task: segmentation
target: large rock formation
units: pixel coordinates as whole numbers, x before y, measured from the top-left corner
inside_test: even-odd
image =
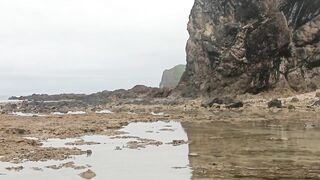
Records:
[[[160,83],[160,88],[175,88],[178,84],[181,78],[183,73],[184,73],[186,66],[184,65],[178,65],[168,70],[166,70],[163,72],[162,79]]]
[[[191,12],[190,19],[188,26],[190,37],[187,43],[187,67],[178,87],[184,96],[210,95],[215,96],[226,94],[258,93],[267,90],[290,89],[290,91],[299,92],[311,91],[320,88],[320,0],[196,0]]]

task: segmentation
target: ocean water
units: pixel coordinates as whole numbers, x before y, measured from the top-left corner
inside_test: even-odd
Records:
[[[0,95],[0,101],[4,101],[9,100],[7,99],[11,96],[7,95]]]

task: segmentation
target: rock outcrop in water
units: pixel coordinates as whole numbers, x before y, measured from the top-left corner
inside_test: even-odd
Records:
[[[186,66],[184,65],[178,65],[170,69],[164,71],[162,77],[161,83],[160,84],[160,88],[175,88],[178,84],[181,78],[183,73],[184,73]]]
[[[259,93],[263,91],[287,89],[293,92],[307,92],[320,88],[320,0],[195,0],[188,26],[190,37],[187,43],[187,67],[178,87],[183,96],[192,96],[205,95],[216,96],[228,94]]]

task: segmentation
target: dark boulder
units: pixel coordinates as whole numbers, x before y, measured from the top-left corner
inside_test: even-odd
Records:
[[[232,103],[226,106],[226,108],[232,109],[233,108],[240,108],[244,106],[244,103],[240,101],[239,101]]]
[[[268,107],[271,108],[282,108],[282,102],[279,100],[277,99],[273,99],[275,100],[270,100],[272,101],[268,102]]]
[[[297,98],[295,97],[291,99],[291,102],[295,103],[301,101]]]

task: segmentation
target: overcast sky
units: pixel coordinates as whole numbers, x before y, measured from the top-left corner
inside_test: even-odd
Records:
[[[0,0],[0,11],[0,95],[22,95],[34,93],[66,93],[70,92],[81,93],[89,93],[108,89],[129,88],[137,84],[144,84],[150,86],[158,86],[163,70],[178,64],[185,64],[185,46],[188,35],[186,30],[189,14],[194,0],[77,0]]]

